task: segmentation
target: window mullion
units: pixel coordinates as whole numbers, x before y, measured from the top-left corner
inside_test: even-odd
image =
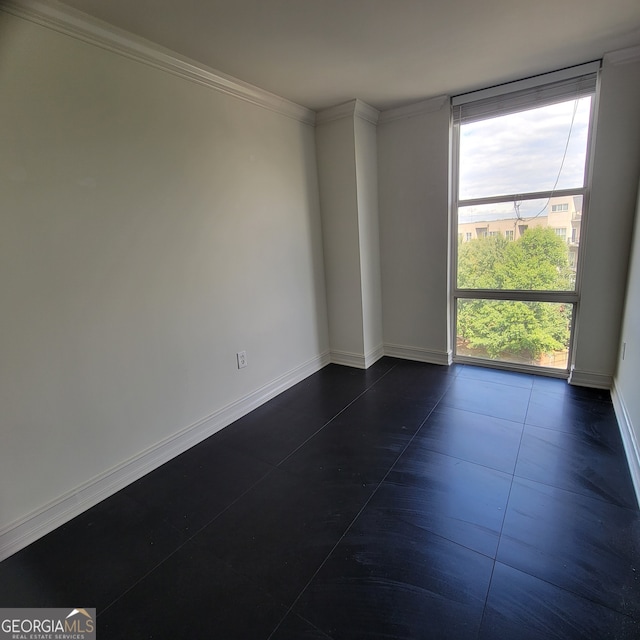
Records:
[[[467,206],[476,206],[488,204],[494,204],[507,203],[515,201],[520,201],[540,199],[545,199],[578,195],[584,195],[587,191],[586,187],[577,187],[577,188],[549,191],[533,192],[495,196],[489,196],[473,199],[457,200],[455,204],[460,208]]]
[[[454,294],[455,298],[494,300],[504,300],[527,301],[545,302],[576,303],[579,299],[579,294],[574,291],[523,290],[475,289],[464,289],[454,288]]]

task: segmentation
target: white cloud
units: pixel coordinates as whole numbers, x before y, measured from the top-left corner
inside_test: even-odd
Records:
[[[463,125],[460,132],[460,199],[464,199],[578,187],[583,185],[591,98],[583,98],[575,102],[571,101]],[[574,105],[577,106],[574,117]],[[567,152],[563,162],[566,146]]]

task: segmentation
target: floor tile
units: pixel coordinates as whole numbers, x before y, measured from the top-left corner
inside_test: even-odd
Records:
[[[317,416],[325,422],[334,416],[367,389],[372,387],[378,380],[385,377],[396,365],[396,361],[391,359],[383,358],[366,370],[358,369],[336,365],[329,365],[276,397],[269,403],[276,407],[284,406],[288,411]]]
[[[221,440],[225,445],[251,455],[272,465],[277,465],[329,421],[347,407],[378,380],[395,367],[395,360],[383,358],[366,370],[330,365],[287,390],[269,402],[254,410],[225,429],[221,435]]]
[[[99,638],[124,638],[131,640],[154,638],[223,638],[227,640],[267,639],[286,613],[286,609],[249,579],[241,576],[200,547],[188,543],[126,593],[106,611],[97,613],[97,634]]]
[[[487,382],[493,382],[529,389],[533,386],[535,376],[531,374],[520,373],[486,367],[482,367],[470,365],[464,365],[458,375],[460,378],[471,378]]]
[[[394,517],[385,511],[367,508],[318,573],[294,607],[294,611],[336,640],[357,638],[361,640],[387,638],[401,639],[444,638],[454,640],[460,638],[476,638],[479,627],[493,563],[490,559]]]
[[[390,395],[396,398],[423,402],[438,402],[455,377],[454,373],[449,367],[408,361],[400,361],[396,366],[370,388],[370,392]]]
[[[160,518],[158,513],[121,492],[104,501],[21,551],[0,563],[0,601],[3,607],[66,607],[71,602],[85,602],[88,606],[103,609],[177,548],[186,537]]]
[[[606,639],[629,640],[640,638],[640,622],[536,578],[500,563],[496,563],[493,575],[479,640],[490,640],[514,638],[521,640],[602,640]]]
[[[275,466],[319,430],[329,420],[310,411],[292,410],[281,404],[266,404],[227,427],[221,437],[222,444],[241,453],[250,455],[271,465]]]
[[[630,474],[626,468],[625,452],[618,437],[617,442],[612,438],[604,439],[594,434],[585,433],[574,435],[561,431],[527,425],[525,428],[516,469],[517,476],[529,479],[611,502],[617,505],[634,509],[637,503]]]
[[[499,561],[607,607],[640,620],[640,511],[627,509],[600,500],[522,479],[514,478],[497,557]]]
[[[430,415],[416,436],[425,448],[509,473],[513,473],[523,430],[523,424],[472,412],[439,405]]]
[[[404,401],[386,395],[374,394],[368,391],[281,464],[281,468],[302,478],[332,483],[339,482],[375,486],[381,481],[432,409],[433,404]]]
[[[242,575],[250,579],[287,605],[292,603],[343,534],[370,496],[372,490],[356,485],[348,487],[304,482],[282,471],[276,469],[241,499],[194,537],[193,541],[197,548],[212,553]]]
[[[145,505],[149,505],[162,514],[168,523],[188,534],[193,534],[212,520],[273,468],[264,462],[226,447],[215,439],[206,441],[177,457],[126,488],[124,492]]]
[[[533,389],[526,417],[526,423],[536,426],[556,429],[576,433],[592,433],[597,434],[601,437],[606,437],[606,432],[617,434],[618,428],[613,405],[609,402],[592,401],[577,397],[534,390]]]
[[[330,636],[318,629],[309,622],[292,612],[290,612],[270,638],[268,640],[333,640]]]
[[[378,432],[395,433],[401,431],[413,434],[428,416],[437,403],[425,397],[409,399],[399,393],[385,391],[381,393],[378,387],[374,386],[359,397],[348,407],[336,417],[336,421],[356,425],[362,429],[367,429]]]
[[[431,451],[425,448],[420,441],[414,440],[373,497],[371,505],[413,526],[430,531],[487,556],[495,557],[511,484],[511,476],[495,470]]]
[[[492,382],[488,382],[458,375],[452,383],[442,399],[442,405],[465,410],[518,422],[524,422],[531,391],[530,389]]]
[[[560,395],[572,398],[592,401],[611,402],[611,397],[609,390],[578,386],[569,384],[567,380],[549,377],[547,376],[538,375],[534,377],[533,390]]]

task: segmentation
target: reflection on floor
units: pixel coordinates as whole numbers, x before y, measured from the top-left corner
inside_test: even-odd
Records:
[[[442,367],[385,358],[366,371],[330,365],[262,407],[0,564],[0,607],[96,607],[98,638],[206,638],[229,640],[432,638],[445,639],[640,638],[640,516],[608,392],[570,387],[565,381],[467,366]]]

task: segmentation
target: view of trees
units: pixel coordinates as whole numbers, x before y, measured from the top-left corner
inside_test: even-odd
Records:
[[[501,236],[479,238],[458,245],[458,288],[572,291],[574,274],[569,266],[567,244],[549,227],[538,227],[526,230],[520,238],[512,242]],[[459,299],[458,304],[458,338],[466,348],[476,350],[491,358],[512,360],[513,356],[534,362],[544,354],[567,349],[569,339],[572,305],[556,303],[467,299]]]

